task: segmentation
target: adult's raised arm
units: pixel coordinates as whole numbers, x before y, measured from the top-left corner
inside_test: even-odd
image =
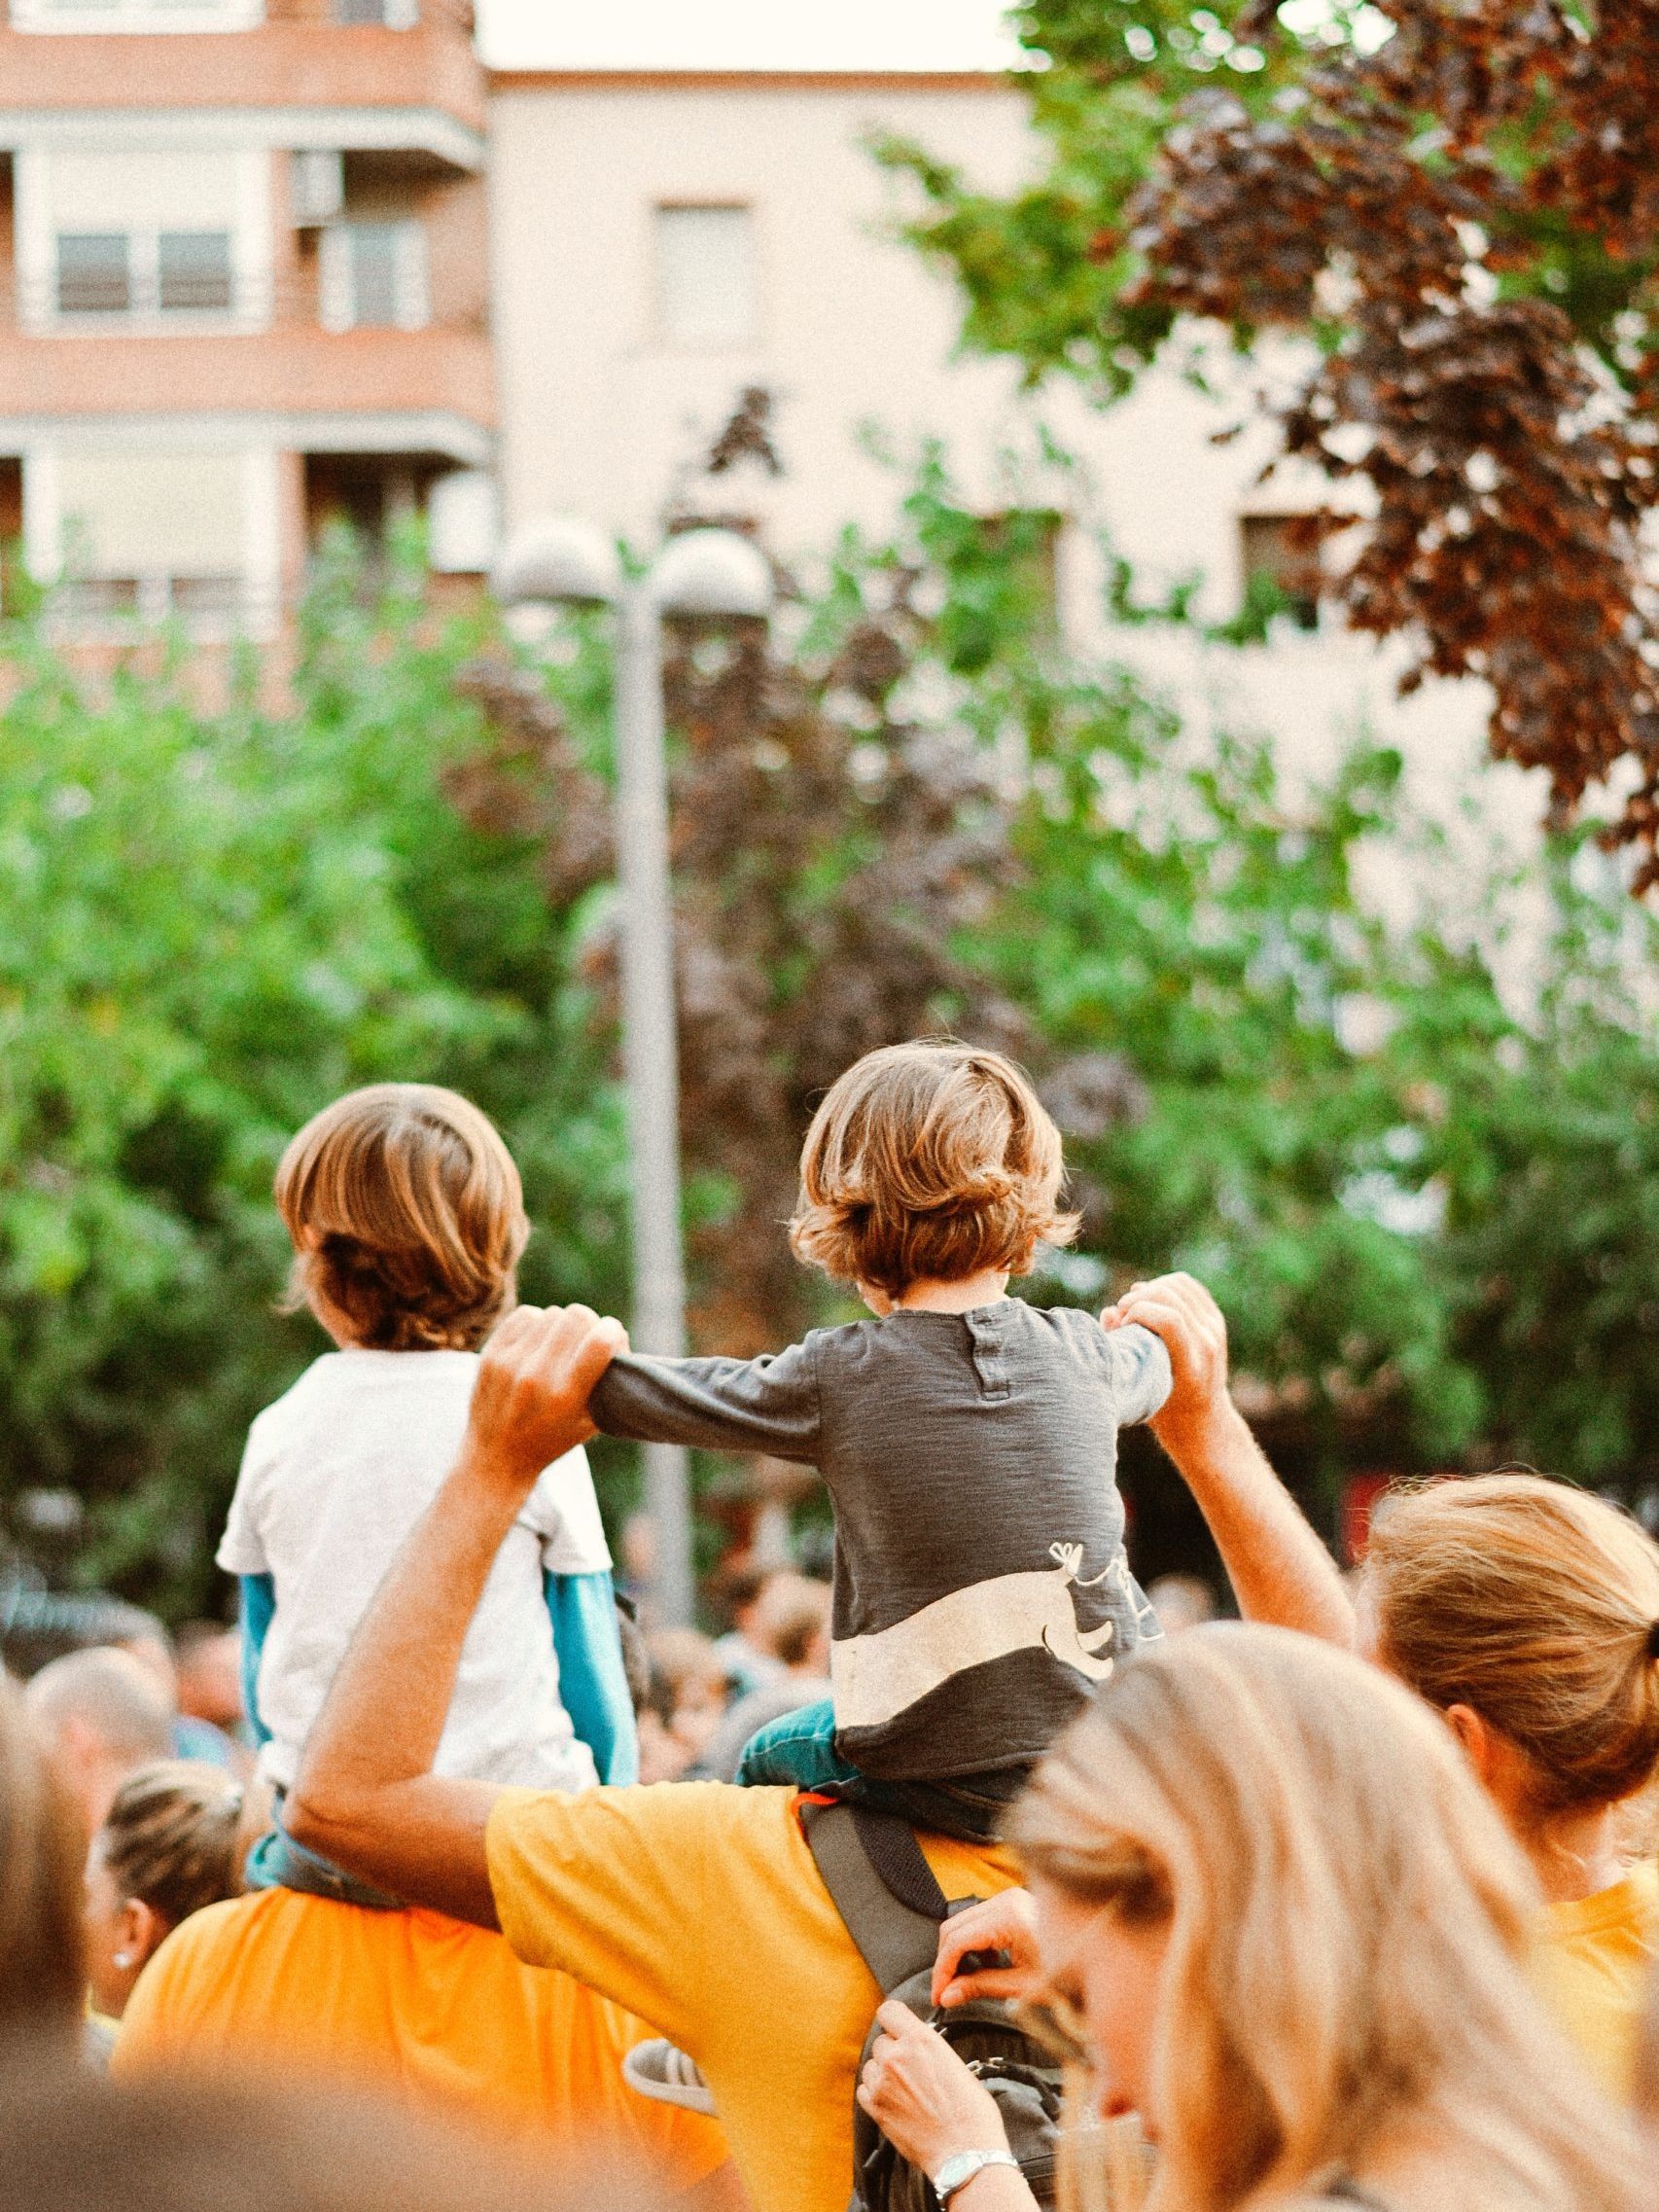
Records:
[[[479,1366],[462,1454],[401,1551],[361,1623],[309,1737],[283,1818],[296,1841],[398,1896],[489,1927],[497,1924],[485,1854],[485,1826],[498,1791],[490,1784],[432,1774],[469,1625],[502,1543],[543,1469],[593,1434],[585,1404],[596,1377],[627,1340],[622,1328],[581,1306],[515,1309],[491,1338]]]
[[[1189,1486],[1212,1532],[1244,1618],[1301,1630],[1343,1645],[1353,1642],[1355,1614],[1335,1563],[1266,1458],[1229,1394],[1226,1324],[1211,1293],[1187,1274],[1176,1273],[1136,1285],[1101,1318],[1109,1328],[1136,1322],[1161,1336],[1170,1354],[1174,1387],[1162,1410],[1152,1420],[1153,1433]]]

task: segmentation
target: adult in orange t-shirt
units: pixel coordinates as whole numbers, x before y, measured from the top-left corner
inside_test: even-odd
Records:
[[[501,1928],[520,1958],[567,1970],[674,2038],[703,2068],[757,2212],[840,2212],[848,2196],[855,2065],[879,1995],[834,1912],[800,1833],[795,1793],[714,1784],[595,1791],[571,1799],[431,1773],[469,1622],[500,1546],[539,1470],[587,1437],[586,1396],[624,1334],[581,1306],[546,1313],[522,1306],[502,1325],[482,1356],[461,1456],[381,1586],[313,1729],[285,1816],[296,1840],[378,1886],[485,1928]],[[1347,1641],[1353,1617],[1333,1564],[1258,1450],[1227,1394],[1225,1330],[1213,1300],[1186,1276],[1137,1287],[1121,1309],[1165,1338],[1175,1387],[1153,1427],[1205,1510],[1246,1615]],[[947,1896],[983,1895],[1008,1881],[1013,1869],[1000,1851],[922,1839]]]
[[[629,2091],[619,2073],[625,2051],[652,2032],[645,2023],[563,1974],[527,1967],[500,1936],[423,1909],[379,1911],[276,1888],[208,1908],[185,1920],[164,1942],[137,1983],[122,2022],[111,2070],[124,2078],[185,2066],[249,2072],[265,2081],[290,2075],[327,2077],[478,2121],[498,2140],[503,2132],[593,2150],[609,2144],[655,2169],[670,2187],[691,2188],[724,2163],[728,2153],[718,2123]]]

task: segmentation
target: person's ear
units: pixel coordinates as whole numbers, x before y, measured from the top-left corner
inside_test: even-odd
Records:
[[[153,1907],[143,1900],[129,1897],[123,1903],[115,1963],[124,1969],[135,1972],[144,1966],[169,1932],[168,1924]]]
[[[1478,1712],[1466,1704],[1459,1703],[1446,1709],[1443,1717],[1480,1781],[1490,1791],[1498,1778],[1500,1763],[1500,1747],[1497,1733]]]

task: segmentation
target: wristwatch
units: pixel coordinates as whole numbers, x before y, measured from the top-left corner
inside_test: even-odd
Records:
[[[971,2150],[956,2154],[945,2160],[930,2180],[942,2212],[954,2195],[982,2171],[989,2167],[1004,2166],[1018,2170],[1018,2161],[1008,2150]]]

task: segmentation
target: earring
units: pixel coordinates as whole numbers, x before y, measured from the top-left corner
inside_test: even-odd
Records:
[[[131,1952],[124,1950],[113,1954],[112,1964],[120,1970],[125,1970],[131,1967],[134,1962]]]

